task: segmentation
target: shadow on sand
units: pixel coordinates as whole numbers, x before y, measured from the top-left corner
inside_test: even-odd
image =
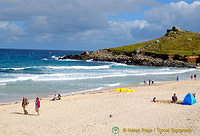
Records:
[[[11,114],[13,114],[23,115],[34,116],[38,116],[35,114],[26,114],[19,112],[11,112]]]
[[[183,103],[184,102],[180,100],[175,103],[174,103],[170,100],[158,100],[155,102],[160,103],[173,104],[181,104],[182,106]],[[153,102],[152,100],[151,102]]]

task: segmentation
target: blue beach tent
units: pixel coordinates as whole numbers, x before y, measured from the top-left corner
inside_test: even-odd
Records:
[[[196,99],[193,95],[193,94],[188,93],[185,97],[183,101],[183,105],[192,105],[196,103]]]

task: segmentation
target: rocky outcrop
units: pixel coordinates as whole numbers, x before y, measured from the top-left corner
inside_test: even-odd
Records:
[[[111,51],[107,50],[99,50],[91,53],[87,52],[86,54],[86,52],[80,55],[73,55],[75,56],[70,55],[59,58],[60,59],[71,59],[82,60],[86,60],[93,59],[93,61],[104,61],[113,62],[122,63],[130,65],[137,65],[150,66],[169,67],[186,67],[191,68],[195,67],[195,65],[191,63],[188,63],[183,61],[171,59],[170,60],[168,55],[165,55],[164,59],[160,56],[158,56],[150,54],[142,54],[140,53],[132,54],[132,56],[124,54],[118,55],[112,53]]]
[[[166,35],[167,35],[172,31],[181,31],[180,27],[176,26],[173,26],[172,29],[167,29],[167,31]]]

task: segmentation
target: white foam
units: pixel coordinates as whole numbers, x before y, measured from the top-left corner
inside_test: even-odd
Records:
[[[119,86],[121,84],[119,83],[116,83],[112,84],[105,84],[105,86],[113,87],[114,86]]]
[[[2,68],[0,69],[7,70],[11,69],[14,70],[23,70],[31,67],[23,67],[21,68]]]
[[[56,57],[55,55],[50,57],[53,59],[58,60],[59,58],[60,57]]]
[[[4,83],[0,83],[0,86],[6,86],[8,84]]]
[[[102,66],[47,66],[47,68],[54,69],[107,69],[111,67],[108,65],[104,65]]]
[[[118,66],[129,66],[127,64],[119,63],[112,62],[113,65]]]
[[[59,59],[59,61],[83,61],[81,60],[69,59]]]
[[[42,60],[49,60],[47,58],[43,58]]]
[[[92,59],[88,60],[85,61],[87,62],[92,62],[94,60]]]
[[[30,80],[35,81],[57,81],[74,80],[79,80],[96,79],[100,79],[107,78],[118,77],[135,76],[155,75],[162,75],[166,74],[167,75],[171,74],[184,73],[189,71],[187,70],[183,70],[179,71],[175,71],[159,72],[161,71],[155,72],[151,71],[143,73],[139,73],[138,71],[131,71],[134,73],[129,72],[127,73],[119,72],[101,73],[92,74],[90,73],[69,73],[71,74],[66,73],[62,73],[48,74],[44,74],[36,75],[28,74],[22,75],[18,74],[17,77],[10,79],[4,79],[0,80],[1,83],[11,82],[20,81]],[[110,84],[107,86],[116,86],[120,84],[118,83],[114,84]]]

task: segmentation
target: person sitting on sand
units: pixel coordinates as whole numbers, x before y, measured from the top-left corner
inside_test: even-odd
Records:
[[[153,100],[153,102],[156,102],[156,97],[154,97]]]
[[[59,93],[58,96],[57,100],[61,100],[61,95]]]
[[[157,98],[155,97],[153,98],[153,102],[158,102],[160,101],[155,99]]]
[[[23,95],[22,105],[24,112],[24,114],[28,114],[27,109],[26,111],[26,106],[29,104],[28,99],[24,96]]]
[[[172,95],[172,102],[175,103],[176,103],[178,99],[176,95],[176,94],[175,92],[173,97]]]
[[[53,101],[57,100],[56,94],[54,94],[54,96],[52,100]]]

